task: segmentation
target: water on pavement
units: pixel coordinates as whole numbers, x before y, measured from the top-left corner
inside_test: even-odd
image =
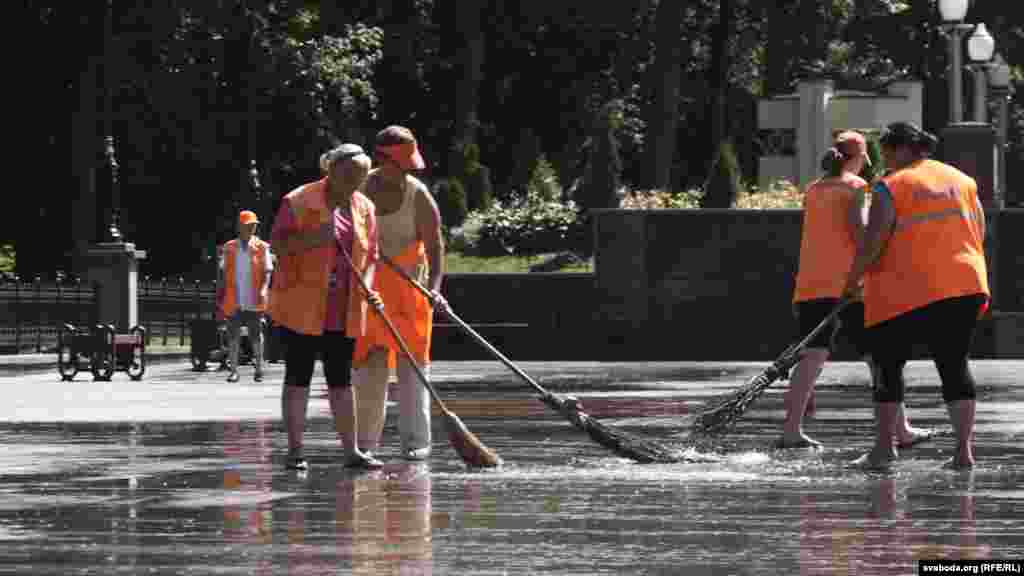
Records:
[[[717,460],[699,463],[639,464],[614,456],[536,400],[531,390],[495,362],[436,363],[432,374],[447,404],[483,442],[502,456],[502,467],[485,471],[467,470],[446,440],[440,418],[435,418],[435,448],[428,462],[407,462],[398,458],[393,415],[384,432],[384,471],[359,472],[343,469],[321,382],[315,384],[305,442],[312,469],[303,475],[282,469],[285,440],[279,419],[281,366],[272,366],[265,382],[225,383],[223,372],[194,373],[186,366],[154,366],[140,383],[118,373],[112,382],[58,382],[55,373],[0,378],[6,398],[0,410],[0,573],[75,574],[917,574],[918,560],[939,558],[1024,559],[1024,362],[974,362],[979,388],[976,469],[965,472],[942,468],[952,451],[952,438],[939,438],[904,451],[892,471],[881,473],[853,469],[848,462],[869,448],[873,426],[866,368],[854,363],[829,364],[819,381],[816,414],[806,431],[826,444],[825,451],[772,450],[781,423],[783,383],[768,391],[720,445]],[[575,394],[600,422],[665,442],[685,442],[685,418],[710,397],[736,388],[765,366],[754,363],[522,363],[523,368],[554,392]],[[908,369],[908,410],[915,426],[948,428],[933,366],[914,362]]]

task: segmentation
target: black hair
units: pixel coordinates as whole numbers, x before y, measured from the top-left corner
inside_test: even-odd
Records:
[[[922,129],[912,122],[896,122],[889,125],[882,134],[879,139],[880,144],[888,146],[910,148],[919,154],[929,154],[934,151],[938,143],[938,139],[930,133]]]

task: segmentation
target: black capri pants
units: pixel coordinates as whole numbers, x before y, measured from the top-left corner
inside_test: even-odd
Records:
[[[332,331],[325,332],[321,335],[309,335],[296,332],[281,325],[281,336],[285,349],[284,359],[286,364],[285,377],[285,386],[310,387],[316,360],[319,356],[322,360],[324,375],[328,388],[342,388],[351,386],[351,371],[355,340],[346,336],[344,332]]]
[[[928,349],[940,376],[943,398],[946,403],[962,400],[974,400],[976,395],[975,383],[968,364],[969,353],[973,340],[979,313],[987,298],[983,293],[940,300],[910,311],[866,329],[867,347],[878,368],[878,375],[873,395],[875,402],[903,402],[905,385],[903,371],[906,362],[911,359],[916,345],[923,345]]]
[[[846,305],[837,316],[838,321],[833,321],[832,328],[823,330],[808,344],[808,348],[822,348],[832,351],[840,338],[846,341],[862,356],[866,354],[864,343],[864,304],[858,301]],[[799,325],[801,339],[812,332],[835,308],[840,300],[836,298],[824,298],[797,302],[794,307],[795,314]]]

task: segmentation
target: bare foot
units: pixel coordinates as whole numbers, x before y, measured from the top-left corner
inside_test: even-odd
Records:
[[[909,448],[923,442],[933,439],[937,434],[935,430],[909,427],[897,433],[895,437],[897,448]]]
[[[865,454],[851,462],[853,466],[867,470],[883,471],[891,468],[892,464],[897,457],[896,449],[886,452],[875,448],[870,452]]]
[[[775,445],[775,449],[808,448],[819,449],[823,447],[822,443],[811,438],[802,433],[798,435],[783,434],[777,441]]]
[[[960,451],[958,449],[954,456],[948,460],[946,462],[943,466],[945,468],[955,470],[969,470],[973,468],[975,464],[973,457],[963,458]]]

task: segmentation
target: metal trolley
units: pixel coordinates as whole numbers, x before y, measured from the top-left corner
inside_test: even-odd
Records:
[[[97,324],[90,329],[80,328],[64,323],[58,334],[58,371],[63,381],[72,381],[79,371],[88,370],[93,374],[93,381],[111,381],[114,372],[121,371],[126,372],[132,381],[140,381],[146,370],[145,337],[145,329],[137,325],[131,328],[128,333],[117,333],[113,325]]]
[[[196,319],[191,322],[190,358],[194,371],[206,371],[209,363],[214,362],[218,363],[217,371],[231,370],[229,354],[229,342],[226,322],[212,319]],[[240,332],[239,365],[252,364],[254,353],[253,347],[249,337],[247,327],[241,326]],[[266,334],[267,320],[265,317],[260,321]]]

